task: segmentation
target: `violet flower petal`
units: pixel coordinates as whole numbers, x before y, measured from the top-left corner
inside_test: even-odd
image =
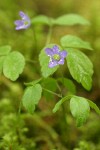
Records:
[[[25,23],[21,20],[17,20],[14,22],[16,24],[14,25],[21,26]]]
[[[24,12],[20,11],[19,14],[21,17],[21,18],[25,18],[25,16],[26,16]]]
[[[30,20],[30,19],[24,12],[20,11],[19,14],[21,16],[22,20],[17,20],[14,22],[16,26],[16,30],[25,29],[29,27],[31,23]]]
[[[61,58],[65,58],[67,54],[68,53],[64,50],[60,52],[60,54]]]
[[[51,48],[46,48],[45,51],[48,56],[53,56],[53,52]]]
[[[54,45],[52,49],[55,55],[55,53],[58,54],[59,52],[59,47],[55,45],[55,47]]]
[[[50,61],[49,63],[49,67],[52,68],[58,65],[57,61]]]
[[[65,50],[61,51],[60,50],[58,46],[56,45],[54,46],[52,47],[54,48],[47,48],[45,49],[45,53],[50,57],[49,66],[48,64],[49,68],[52,68],[58,65],[63,65],[64,63],[64,59],[67,55],[67,52]]]
[[[19,14],[21,16],[22,20],[29,22],[30,22],[30,19],[24,12],[20,11]]]
[[[59,64],[63,65],[64,63],[64,59],[63,58],[59,60],[58,63]]]
[[[16,26],[16,30],[25,29],[26,27],[24,25],[24,24],[20,26]]]

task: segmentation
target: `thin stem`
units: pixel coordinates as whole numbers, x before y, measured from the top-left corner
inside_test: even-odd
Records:
[[[61,98],[62,96],[62,91],[58,83],[57,82],[57,86],[61,94]]]
[[[50,25],[47,37],[46,44],[46,45],[50,43],[52,32],[52,25]]]
[[[62,71],[61,72],[61,77],[63,86],[64,84],[64,77]],[[63,89],[60,90],[63,91]]]
[[[64,123],[64,127],[66,131],[67,129],[67,124],[66,115],[66,111],[64,103],[62,103],[62,112]],[[61,72],[62,83],[64,86],[64,77],[62,71]],[[61,89],[61,92],[63,96],[63,89]]]
[[[62,96],[61,95],[54,92],[44,88],[42,89],[46,91],[59,97],[62,98]]]
[[[36,52],[37,50],[37,42],[36,33],[35,26],[33,30],[34,40],[34,45]]]
[[[36,61],[34,61],[30,59],[26,59],[26,62],[32,63],[33,64],[38,62]]]
[[[22,102],[22,101],[20,101],[18,112],[19,116],[21,112]]]

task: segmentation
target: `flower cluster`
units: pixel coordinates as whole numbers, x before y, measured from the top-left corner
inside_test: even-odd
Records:
[[[24,12],[20,11],[19,14],[22,19],[23,20],[17,20],[15,21],[16,29],[16,30],[25,29],[29,27],[31,23],[30,19]]]
[[[46,54],[50,57],[49,67],[52,68],[58,65],[63,65],[64,63],[64,59],[67,55],[67,52],[65,50],[61,51],[60,51],[59,47],[55,45],[55,46],[52,47],[54,48],[46,48],[45,50]]]

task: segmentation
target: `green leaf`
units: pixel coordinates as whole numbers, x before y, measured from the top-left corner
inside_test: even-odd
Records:
[[[33,24],[40,24],[51,25],[52,21],[53,23],[53,18],[50,18],[44,15],[40,15],[35,17],[31,20],[32,25]]]
[[[17,52],[12,52],[6,56],[3,64],[3,72],[5,76],[13,81],[14,81],[19,77],[19,73],[20,75],[23,71],[25,65],[25,61],[24,57],[21,53]]]
[[[27,87],[24,93],[22,100],[23,105],[29,113],[33,114],[34,110],[35,110],[35,106],[39,103],[40,97],[41,99],[42,88],[40,84],[34,84],[36,85]]]
[[[88,100],[82,97],[74,96],[73,96],[70,101],[70,109],[73,116],[74,118],[75,116],[77,126],[79,127],[83,125],[86,121],[89,115],[90,109],[89,105]]]
[[[93,109],[100,115],[100,110],[96,104],[90,100],[88,100],[90,107]]]
[[[46,97],[47,100],[51,100],[54,99],[54,95],[52,93],[49,92],[50,90],[51,92],[55,92],[57,88],[57,81],[55,79],[51,78],[50,77],[43,80],[43,82],[42,82],[42,86],[44,89],[46,89],[46,90],[44,90],[43,94]],[[47,91],[46,91],[47,90]]]
[[[88,21],[81,16],[76,14],[67,14],[69,15],[64,15],[59,17],[55,20],[55,24],[58,25],[69,25],[67,26],[72,25],[78,25],[76,24],[85,25],[90,25],[89,21]]]
[[[67,100],[71,100],[69,99],[73,96],[69,95],[62,98],[62,99],[58,101],[53,109],[53,113],[57,112],[60,108],[60,107],[62,104],[63,103]]]
[[[50,69],[48,65],[49,63],[50,57],[46,55],[48,54],[45,53],[45,49],[47,48],[51,48],[56,44],[50,44],[48,45],[41,50],[39,57],[39,59],[41,67],[42,76],[46,78],[47,77],[48,77],[54,73],[58,68],[58,66],[51,68]]]
[[[77,82],[82,84],[85,89],[90,90],[92,85],[92,80],[93,70],[93,66],[91,62],[87,56],[83,53],[80,51],[72,49],[67,49],[66,51],[68,52],[67,59],[66,57],[68,66],[70,72],[72,76]]]
[[[90,50],[94,50],[93,49],[90,44],[91,43],[86,42],[82,40],[78,37],[70,35],[65,35],[67,36],[63,36],[61,39],[61,45],[66,48],[68,47],[69,48],[81,48]]]
[[[66,78],[58,78],[58,82],[59,81],[65,86],[69,93],[70,92],[73,94],[77,93],[76,92],[76,88],[74,84],[70,79]]]
[[[11,47],[8,45],[4,46],[1,46],[0,49],[0,56],[6,55],[11,51]]]
[[[83,78],[81,80],[82,85],[86,90],[90,90],[92,86],[92,78],[90,74],[85,74],[84,72]]]

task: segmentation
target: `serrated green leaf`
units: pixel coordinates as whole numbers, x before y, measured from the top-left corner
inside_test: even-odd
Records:
[[[79,15],[75,14],[66,14],[68,15],[64,15],[59,17],[55,20],[55,24],[58,25],[69,25],[67,26],[72,25],[78,25],[76,24],[85,25],[90,25],[89,21],[86,20],[86,19]]]
[[[93,109],[100,115],[100,110],[96,104],[90,100],[88,100],[90,107]]]
[[[90,44],[90,43],[82,40],[78,37],[70,35],[65,35],[67,36],[63,36],[61,39],[61,45],[66,48],[68,47],[69,48],[81,48],[90,50],[94,50],[93,49]]]
[[[6,55],[11,51],[11,47],[8,45],[4,46],[1,46],[0,49],[0,56]]]
[[[58,78],[58,82],[59,80],[67,89],[67,90],[73,94],[77,93],[76,92],[76,88],[74,84],[70,79],[66,78]]]
[[[23,55],[19,52],[12,52],[6,56],[3,64],[3,72],[5,76],[13,81],[14,81],[19,77],[19,73],[20,75],[23,71],[25,64],[25,60]]]
[[[63,103],[67,100],[71,100],[70,99],[72,96],[73,95],[69,95],[62,98],[62,99],[58,101],[53,109],[53,113],[57,112],[60,108],[60,107],[62,104]]]
[[[83,125],[86,121],[89,115],[90,109],[89,105],[88,100],[82,97],[74,96],[73,96],[70,101],[70,109],[73,116],[74,118],[75,116],[77,126],[79,127]]]
[[[81,78],[81,82],[82,86],[88,90],[90,90],[92,86],[92,78],[90,74],[85,74],[84,72],[84,75],[82,79]]]
[[[36,85],[27,87],[24,93],[22,100],[23,105],[26,109],[28,112],[32,114],[34,112],[35,108],[35,106],[39,103],[40,97],[41,99],[42,88],[40,84],[34,84]]]
[[[50,18],[44,15],[41,15],[34,17],[31,21],[32,24],[40,24],[51,25],[53,21],[53,18]]]
[[[53,68],[49,68],[48,64],[49,64],[50,57],[46,55],[48,54],[45,53],[45,49],[47,48],[51,48],[56,44],[50,44],[48,45],[41,50],[39,57],[39,59],[41,67],[42,76],[46,78],[47,77],[48,77],[54,73],[58,68],[58,66],[57,66]]]
[[[90,90],[92,85],[92,80],[93,70],[93,66],[91,62],[87,56],[83,53],[80,51],[72,49],[67,49],[66,51],[68,52],[67,59],[66,57],[68,66],[70,72],[72,76],[77,82],[82,84],[85,89]]]

